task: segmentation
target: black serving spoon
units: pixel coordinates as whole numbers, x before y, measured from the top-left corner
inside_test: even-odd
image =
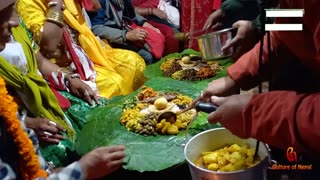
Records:
[[[210,114],[208,113],[214,112],[217,108],[218,107],[212,104],[213,103],[203,102],[197,102],[195,106],[195,107],[188,108],[187,110],[183,110],[183,112],[179,112],[175,113],[171,111],[168,111],[164,112],[158,116],[158,122],[162,120],[162,119],[166,119],[170,121],[171,122],[175,122],[177,118],[177,114],[180,114],[187,111],[192,109],[195,108],[197,112],[204,112]],[[193,123],[190,120],[189,124]]]

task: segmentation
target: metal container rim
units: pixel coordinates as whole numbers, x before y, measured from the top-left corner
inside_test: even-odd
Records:
[[[231,27],[233,28],[228,28],[213,32],[209,33],[210,34],[205,34],[197,37],[198,39],[206,37],[210,37],[224,32],[230,31],[234,29],[237,29],[235,28]]]
[[[264,162],[269,160],[270,159],[270,155],[268,146],[264,143],[260,142],[266,148],[268,153],[267,154],[266,158],[265,158],[259,163],[252,167],[236,171],[227,172],[223,172],[213,171],[196,166],[196,165],[187,158],[187,148],[189,143],[196,138],[201,135],[207,133],[211,131],[220,130],[227,130],[226,128],[222,127],[218,128],[216,128],[207,130],[197,134],[197,135],[194,136],[185,144],[184,149],[184,155],[186,160],[188,161],[189,165],[190,165],[199,170],[200,170],[204,171],[208,173],[221,174],[235,174],[247,171],[251,169],[254,169],[259,168],[259,164],[260,165]]]

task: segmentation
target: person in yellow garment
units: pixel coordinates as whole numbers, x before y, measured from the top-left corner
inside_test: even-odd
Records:
[[[31,32],[36,43],[40,45],[40,50],[44,56],[52,60],[61,67],[67,67],[61,71],[65,71],[79,74],[79,77],[85,82],[100,96],[108,98],[119,95],[126,95],[132,92],[138,88],[145,82],[145,78],[143,74],[146,65],[143,59],[136,53],[132,51],[111,48],[107,42],[100,40],[94,35],[90,29],[90,22],[86,21],[87,20],[83,6],[88,10],[94,10],[96,5],[95,0],[80,0],[82,1],[70,0],[66,1],[60,0],[19,0],[17,3],[17,10],[20,17],[27,28]]]
[[[1,16],[0,21],[0,76],[6,83],[10,95],[14,96],[14,100],[19,106],[18,114],[22,117],[21,119],[26,128],[33,129],[40,143],[39,149],[46,160],[51,162],[58,167],[63,166],[79,158],[74,149],[74,141],[76,138],[76,134],[81,128],[80,123],[91,121],[82,116],[81,119],[76,118],[76,112],[70,113],[68,109],[62,110],[58,101],[48,85],[44,78],[45,74],[50,74],[58,69],[59,67],[42,56],[40,51],[36,55],[33,50],[32,44],[23,25],[19,23],[18,15],[11,10],[13,6],[8,9],[7,15]],[[71,79],[67,77],[65,81],[69,82],[70,93],[77,96],[77,92],[87,91],[93,93],[90,88],[77,78]],[[80,110],[85,113],[94,108],[103,106],[104,102],[101,97],[98,105],[98,100],[94,95],[93,98],[96,102],[91,106],[83,98],[83,103],[73,101],[78,105],[82,105]],[[0,143],[5,149],[9,148],[4,144]],[[6,0],[7,3],[11,2],[13,4],[14,0]]]

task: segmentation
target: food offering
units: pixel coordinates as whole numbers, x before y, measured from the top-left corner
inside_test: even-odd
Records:
[[[255,149],[250,147],[246,144],[238,145],[240,144],[231,144],[233,145],[223,147],[223,148],[214,151],[202,152],[199,158],[196,160],[195,165],[199,167],[214,171],[223,172],[229,172],[236,171],[244,169],[249,168],[257,164],[262,160],[258,156],[254,161],[254,157]]]
[[[185,108],[192,102],[192,98],[176,92],[164,92],[156,91],[149,87],[144,86],[141,91],[134,99],[130,99],[125,102],[123,107],[123,111],[122,115],[120,119],[121,124],[125,126],[127,130],[144,135],[166,135],[164,134],[174,135],[178,134],[180,131],[186,129],[187,125],[196,112],[195,110],[191,110],[184,113],[175,114]],[[161,116],[166,112],[171,112],[176,115],[176,118],[171,117]]]
[[[170,77],[177,80],[187,80],[194,81],[206,79],[213,77],[220,71],[222,70],[222,66],[220,66],[218,62],[210,61],[206,61],[202,59],[202,57],[192,54],[184,54],[177,58],[169,58],[165,59],[163,63],[159,66],[162,72],[165,77]]]

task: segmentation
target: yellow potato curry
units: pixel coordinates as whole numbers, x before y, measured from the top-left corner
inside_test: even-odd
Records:
[[[241,145],[237,144],[233,144],[224,147],[220,149],[214,151],[202,152],[199,158],[196,160],[195,165],[199,167],[214,171],[223,172],[227,172],[236,171],[244,169],[251,167],[255,165],[261,161],[260,157],[258,157],[254,160],[253,161],[255,150],[255,149],[250,147],[246,144]]]

